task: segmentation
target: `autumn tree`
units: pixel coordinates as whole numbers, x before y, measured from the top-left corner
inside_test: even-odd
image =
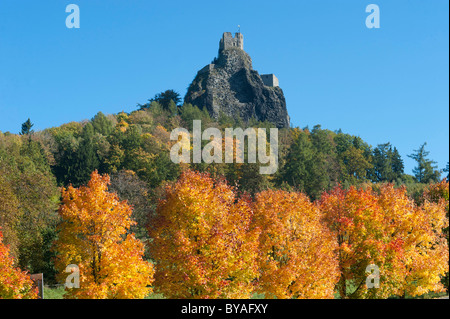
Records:
[[[15,267],[14,259],[10,256],[9,247],[3,244],[3,235],[0,227],[0,299],[36,299],[38,296],[37,288],[33,287],[33,283],[26,271],[21,271],[19,267]]]
[[[177,182],[167,186],[165,199],[159,203],[155,219],[151,221],[149,228],[150,234],[153,239],[150,248],[152,258],[156,261],[155,288],[169,298],[248,298],[253,289],[252,281],[257,277],[256,257],[258,229],[250,230],[252,212],[248,198],[236,198],[234,189],[221,180],[215,180],[207,174],[188,170],[183,172]]]
[[[357,189],[353,186],[344,191],[340,186],[323,195],[319,204],[329,228],[334,232],[339,245],[338,256],[341,276],[336,288],[342,298],[386,298],[390,296],[420,295],[429,291],[441,291],[440,277],[448,270],[448,245],[441,230],[448,224],[444,208],[431,202],[419,208],[407,195],[404,187],[395,189],[392,184],[385,184],[374,189],[369,186]],[[368,265],[376,265],[379,270],[379,288],[371,288],[366,285],[367,275],[366,270]]]
[[[304,194],[295,192],[277,191],[268,190],[257,194],[254,202],[255,216],[255,225],[261,229],[258,260],[261,276],[259,280],[260,290],[269,298],[333,298],[334,287],[339,277],[337,259],[335,255],[337,244],[331,233],[321,222],[321,215],[318,209]]]
[[[424,191],[423,196],[423,200],[427,200],[434,203],[438,203],[442,201],[446,207],[447,213],[448,215],[449,195],[449,184],[448,180],[444,179],[438,183],[435,183],[428,185]]]
[[[59,228],[59,237],[54,249],[58,252],[56,265],[60,272],[61,280],[66,277],[65,268],[71,264],[75,264],[79,267],[80,275],[80,288],[69,290],[65,298],[106,299],[116,299],[143,298],[150,293],[154,270],[151,263],[143,260],[144,246],[133,234],[126,234],[131,225],[136,224],[130,217],[133,211],[126,201],[120,202],[117,195],[107,191],[110,180],[108,175],[100,176],[95,170],[92,174],[88,185],[77,188],[71,186],[62,189],[62,203],[59,213],[63,221]]]
[[[445,289],[441,279],[448,273],[449,267],[449,253],[448,242],[443,230],[448,228],[448,218],[446,215],[445,205],[443,202],[437,203],[432,203],[427,201],[421,206],[416,208],[414,212],[414,217],[411,223],[413,225],[408,232],[408,235],[413,234],[416,236],[405,242],[403,250],[405,251],[403,262],[405,269],[405,274],[401,285],[404,298],[406,295],[417,296],[432,292],[444,292]]]
[[[440,182],[428,185],[424,191],[421,203],[422,204],[428,201],[429,202],[442,205],[445,207],[447,219],[449,216],[449,181],[445,179]],[[442,280],[444,285],[448,293],[449,283],[449,276],[448,271]],[[449,243],[449,228],[447,224],[447,227],[443,229],[444,234],[447,239],[447,243]]]

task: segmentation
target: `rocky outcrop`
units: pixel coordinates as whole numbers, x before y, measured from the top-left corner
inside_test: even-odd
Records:
[[[277,86],[266,86],[258,72],[252,68],[252,61],[249,55],[241,49],[237,48],[228,48],[220,51],[218,58],[213,64],[208,65],[199,72],[191,84],[185,97],[185,103],[190,103],[201,108],[206,107],[212,117],[217,119],[221,111],[228,116],[236,118],[239,116],[242,120],[247,121],[253,118],[260,121],[270,121],[279,128],[289,127],[289,117],[287,113],[285,98],[282,89]]]

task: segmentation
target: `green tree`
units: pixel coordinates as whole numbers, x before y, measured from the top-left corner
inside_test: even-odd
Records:
[[[32,123],[31,122],[30,118],[28,118],[27,121],[22,124],[22,128],[20,134],[21,135],[28,135],[34,132],[31,128],[35,125]]]
[[[187,127],[191,132],[193,128],[193,120],[201,120],[202,122],[202,127],[204,127],[210,123],[211,119],[209,114],[206,109],[201,110],[196,106],[191,105],[193,104],[184,104],[180,110],[180,114],[181,118],[185,124],[186,128]]]
[[[436,162],[427,158],[430,152],[425,150],[426,142],[420,146],[418,150],[414,150],[414,153],[407,156],[413,159],[417,162],[417,166],[413,169],[413,173],[417,180],[417,181],[421,183],[438,182],[441,174],[439,170],[437,169]]]
[[[373,169],[371,175],[371,179],[375,182],[392,182],[396,180],[401,177],[404,173],[404,165],[400,155],[395,147],[392,150],[392,146],[389,142],[384,144],[380,144],[374,149],[373,154]]]
[[[0,181],[0,224],[7,226],[7,241],[11,244],[19,266],[33,273],[41,272],[45,274],[46,278],[51,278],[49,262],[46,255],[47,249],[45,243],[45,235],[55,230],[57,219],[56,209],[59,199],[59,194],[55,179],[51,171],[50,166],[40,143],[33,140],[28,140],[17,135],[11,135],[2,137],[0,133],[0,173],[2,177]]]
[[[295,139],[287,156],[285,164],[281,169],[280,175],[281,179],[280,184],[284,181],[298,190],[304,192],[313,198],[319,195],[323,191],[324,181],[323,173],[320,169],[320,163],[317,163],[316,151],[313,144],[310,139],[309,132],[301,131],[303,132],[297,131]]]
[[[140,151],[141,141],[141,134],[142,132],[140,126],[136,125],[131,125],[123,134],[119,133],[119,135],[122,135],[120,139],[120,147],[124,150],[125,154],[123,166],[124,168],[131,169],[136,172],[140,169],[134,166],[137,160],[137,155]]]
[[[95,133],[99,133],[104,136],[109,136],[112,132],[114,130],[114,126],[110,119],[109,119],[101,112],[99,112],[92,118],[91,123],[92,125]]]
[[[175,91],[170,89],[160,93],[156,94],[153,98],[148,100],[150,104],[138,105],[142,108],[140,109],[147,108],[150,106],[152,102],[158,102],[164,109],[168,110],[169,108],[170,103],[172,100],[175,104],[175,105],[179,107],[182,99],[179,93]]]
[[[269,176],[264,174],[260,174],[260,168],[261,164],[257,163],[244,163],[238,168],[239,172],[240,178],[238,182],[239,184],[239,189],[242,193],[242,191],[247,192],[253,196],[253,195],[264,190],[271,189],[272,185],[269,180]]]
[[[66,185],[74,181],[73,179],[75,167],[74,163],[76,162],[77,158],[76,153],[79,147],[79,139],[74,136],[72,132],[65,131],[58,134],[56,138],[57,146],[57,150],[55,156],[56,163],[53,168],[54,173],[59,185]]]
[[[371,169],[371,164],[365,157],[362,150],[352,146],[346,150],[342,155],[342,160],[345,166],[345,178],[350,184],[354,185],[366,179],[367,170]]]
[[[99,168],[99,162],[96,151],[94,147],[93,139],[94,135],[94,128],[91,123],[87,123],[84,127],[82,132],[80,144],[75,157],[74,166],[72,177],[72,184],[76,187],[86,184],[89,181],[91,173]]]
[[[404,164],[403,160],[396,147],[393,148],[391,160],[393,173],[396,178],[401,178],[401,177],[404,173]]]
[[[172,100],[170,100],[168,106],[167,105],[167,110],[168,110],[170,115],[173,116],[177,115],[178,113],[178,108],[174,101]]]
[[[19,207],[19,203],[15,194],[12,186],[8,180],[4,177],[7,173],[1,167],[1,161],[0,164],[0,224],[1,230],[4,236],[4,242],[9,246],[10,254],[13,258],[18,259],[18,248],[19,244],[18,233],[18,227],[22,213]]]
[[[233,117],[229,116],[226,114],[221,110],[219,110],[218,121],[219,125],[224,128],[229,127],[235,127],[235,120]],[[258,123],[255,118],[251,118],[249,122],[249,125],[252,126],[256,126]]]
[[[332,188],[338,182],[339,176],[341,173],[337,156],[335,143],[333,139],[334,134],[330,131],[321,129],[321,125],[315,125],[311,132],[311,140],[315,149],[315,158],[313,167],[314,167],[315,182],[314,193],[319,194],[324,191]]]
[[[341,169],[340,182],[345,185],[354,185],[366,181],[369,174],[373,169],[372,158],[372,151],[371,146],[364,142],[360,137],[354,136],[340,132],[338,132],[334,138],[336,145],[337,156]]]

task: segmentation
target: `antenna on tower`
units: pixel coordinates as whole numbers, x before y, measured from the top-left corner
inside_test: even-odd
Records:
[[[238,33],[240,33],[240,25],[238,25]]]

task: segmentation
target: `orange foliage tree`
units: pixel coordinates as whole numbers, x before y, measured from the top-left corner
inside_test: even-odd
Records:
[[[422,199],[424,203],[427,201],[433,203],[439,204],[445,207],[447,219],[449,216],[449,183],[447,179],[443,179],[441,182],[428,185],[424,192]],[[448,272],[442,280],[448,294],[449,284],[449,276]],[[447,245],[449,242],[449,228],[447,224],[447,227],[443,230],[445,235],[447,239]]]
[[[336,256],[337,242],[331,232],[322,224],[320,210],[302,193],[268,190],[257,194],[254,202],[255,216],[255,225],[261,229],[258,262],[261,271],[260,284],[260,291],[270,298],[333,298],[334,287],[339,278],[338,265]]]
[[[58,211],[63,221],[59,228],[59,237],[54,248],[58,253],[55,265],[60,272],[60,278],[65,279],[68,274],[64,272],[66,267],[71,264],[79,266],[80,278],[79,288],[72,288],[65,294],[65,298],[102,299],[116,299],[143,298],[151,292],[154,271],[152,263],[143,260],[144,246],[133,234],[127,234],[127,230],[136,223],[130,218],[132,210],[126,201],[120,202],[117,195],[107,191],[110,180],[108,175],[100,176],[95,170],[92,174],[88,185],[77,188],[70,186],[62,191],[62,205]]]
[[[33,283],[26,271],[22,271],[18,268],[14,267],[14,261],[10,254],[8,246],[3,244],[3,235],[0,230],[0,299],[36,299],[38,296],[37,287],[33,287]]]
[[[258,229],[250,230],[252,212],[249,199],[244,197],[237,199],[233,188],[226,184],[225,180],[215,180],[208,174],[185,170],[177,182],[167,186],[164,200],[159,203],[155,218],[150,222],[149,233],[153,240],[150,246],[151,257],[156,261],[155,288],[169,298],[248,298],[253,289],[253,281],[257,276],[256,262]]]
[[[386,298],[393,295],[403,296],[407,293],[414,296],[428,292],[442,290],[440,278],[448,268],[448,246],[441,230],[449,223],[442,205],[427,202],[419,208],[407,195],[404,187],[396,189],[390,184],[380,185],[376,190],[369,186],[364,189],[358,189],[351,187],[347,191],[337,187],[329,193],[323,194],[319,204],[329,228],[334,232],[339,244],[338,256],[341,275],[337,288],[341,298]],[[366,267],[370,265],[376,265],[379,270],[379,288],[367,287]]]
[[[447,213],[448,215],[449,195],[449,182],[445,179],[442,180],[442,181],[438,183],[434,183],[429,185],[425,188],[423,198],[431,202],[437,203],[443,200],[443,204],[446,205]]]

